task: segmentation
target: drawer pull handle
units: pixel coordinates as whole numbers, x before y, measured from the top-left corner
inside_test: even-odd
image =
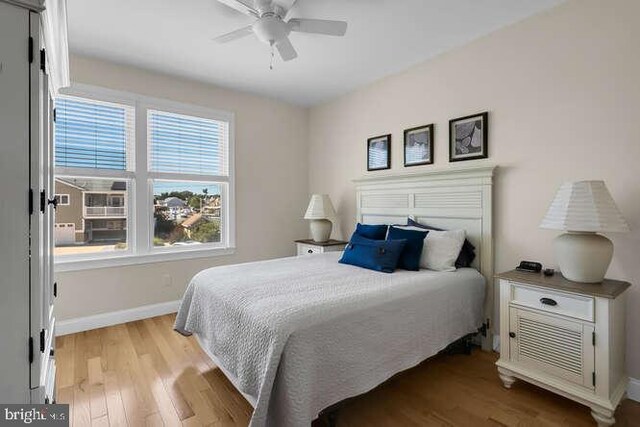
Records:
[[[312,254],[313,252],[312,248],[311,250],[310,248],[307,252],[308,254]]]
[[[540,302],[545,305],[554,306],[558,305],[557,304],[557,303],[554,299],[544,297],[540,299]]]
[[[515,338],[516,336],[515,332],[509,332],[509,336],[512,338]]]

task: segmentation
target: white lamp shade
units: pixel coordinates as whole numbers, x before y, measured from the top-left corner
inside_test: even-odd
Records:
[[[335,211],[330,199],[328,195],[324,194],[313,194],[304,217],[306,219],[326,219],[335,217]]]
[[[628,232],[629,228],[606,187],[604,181],[578,181],[564,183],[559,189],[540,226],[542,228],[581,232]]]

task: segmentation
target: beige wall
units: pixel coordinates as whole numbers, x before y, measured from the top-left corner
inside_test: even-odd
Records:
[[[86,58],[71,57],[72,81],[234,112],[236,123],[236,235],[237,249],[234,255],[212,258],[63,273],[58,273],[59,295],[56,304],[57,320],[62,320],[180,299],[191,276],[209,266],[294,255],[293,240],[307,236],[307,226],[302,218],[308,199],[307,160],[308,110],[261,97],[178,79],[127,67],[115,65]],[[171,275],[171,285],[165,286],[164,275]]]
[[[392,132],[392,173],[415,172],[448,165],[448,119],[486,110],[490,112],[489,145],[490,161],[500,167],[495,183],[495,247],[497,271],[512,269],[520,259],[537,260],[553,266],[552,239],[557,233],[537,228],[559,184],[564,180],[604,179],[632,230],[630,234],[610,235],[615,245],[615,254],[608,276],[627,280],[635,284],[629,293],[627,322],[628,332],[627,366],[632,377],[640,378],[640,146],[638,139],[640,128],[640,26],[636,23],[640,12],[640,2],[633,0],[581,0],[570,2],[548,12],[499,31],[458,49],[311,110],[309,126],[310,191],[330,193],[342,221],[334,237],[348,237],[354,225],[355,197],[352,179],[366,174],[366,138]],[[403,169],[402,129],[435,122],[435,165]]]

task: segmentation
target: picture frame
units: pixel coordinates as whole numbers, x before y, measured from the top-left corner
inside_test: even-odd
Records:
[[[453,119],[449,121],[449,161],[452,162],[488,158],[488,111],[476,114]]]
[[[367,143],[367,171],[372,171],[390,169],[391,167],[391,134],[387,134],[374,137],[368,138]]]
[[[430,124],[422,126],[416,127],[404,130],[404,166],[407,167],[433,164],[434,160],[434,124]]]

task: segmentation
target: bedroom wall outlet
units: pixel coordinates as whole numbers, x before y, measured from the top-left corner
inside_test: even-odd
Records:
[[[172,283],[172,279],[171,275],[167,274],[164,274],[163,277],[163,283],[164,287],[171,287]]]

